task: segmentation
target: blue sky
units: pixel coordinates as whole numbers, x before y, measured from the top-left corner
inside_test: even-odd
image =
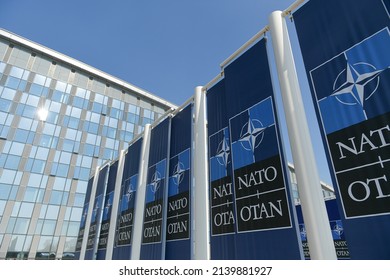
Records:
[[[192,95],[196,86],[205,85],[220,72],[220,64],[236,50],[267,24],[270,13],[275,10],[284,10],[296,0],[201,0],[195,1],[183,0],[91,0],[0,0],[0,27],[69,56],[142,88],[175,104],[180,105]],[[313,116],[313,107],[296,40],[295,32],[290,33],[305,102],[321,177],[325,182],[330,182],[316,122]],[[284,138],[287,138],[285,125],[282,120]],[[291,162],[291,155],[287,147],[287,157]],[[275,77],[275,88],[278,92],[279,86]],[[289,28],[293,31],[293,24],[289,23]]]
[[[219,73],[219,64],[267,24],[269,15],[273,10],[286,8],[295,0],[243,0],[201,0],[197,1],[183,0],[142,0],[68,0],[64,1],[54,0],[1,0],[0,5],[0,27],[72,57],[136,85],[179,105],[191,96],[196,86],[206,84]]]

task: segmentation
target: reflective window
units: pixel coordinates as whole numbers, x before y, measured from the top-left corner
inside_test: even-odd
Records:
[[[46,77],[44,76],[39,74],[35,74],[33,81],[33,83],[40,85],[43,85],[41,86],[45,85],[46,79]],[[52,80],[50,79],[48,78],[48,80]]]
[[[0,199],[8,200],[8,198],[12,188],[12,185],[4,184],[0,184]]]
[[[90,144],[84,144],[84,148],[83,153],[84,155],[93,156],[95,155],[95,146]]]
[[[64,221],[62,225],[61,234],[61,236],[63,236],[67,234],[67,230],[69,222],[65,221]]]
[[[127,121],[135,124],[138,124],[139,120],[139,116],[133,113],[127,113]]]
[[[83,155],[81,165],[82,167],[91,168],[92,164],[92,157],[84,156]]]
[[[69,192],[64,192],[62,198],[61,206],[62,205],[67,205],[69,196]]]
[[[31,187],[27,187],[25,191],[24,197],[23,201],[30,202],[36,202],[37,196],[38,198],[38,193],[39,189],[37,188]]]
[[[58,141],[58,137],[54,137],[49,135],[43,134],[42,133],[40,140],[39,145],[43,147],[54,148],[58,147],[57,146]]]
[[[20,207],[19,213],[19,217],[23,217],[28,218],[32,216],[32,214],[34,207],[34,203],[22,202],[21,206]]]
[[[77,237],[67,237],[65,243],[64,248],[64,252],[74,252],[76,247]]]
[[[45,188],[47,183],[48,177],[48,176],[40,174],[30,174],[29,180],[28,182],[28,186],[39,188]]]
[[[5,207],[7,202],[6,200],[0,200],[0,216],[2,216],[4,212]]]
[[[103,136],[111,138],[115,138],[116,136],[116,131],[118,131],[114,128],[112,128],[107,126],[103,126],[102,133]]]
[[[25,146],[24,144],[15,142],[12,142],[11,146],[10,147],[9,153],[13,155],[16,155],[21,156],[23,154],[23,150]]]
[[[120,131],[120,136],[119,136],[121,141],[126,142],[130,142],[133,138],[133,133],[126,131]]]
[[[16,90],[11,89],[7,88],[3,88],[3,90],[1,96],[1,97],[5,99],[10,100],[12,101],[14,98],[16,94]]]
[[[24,252],[28,252],[30,249],[31,244],[32,240],[32,236],[27,236],[24,244],[23,249]]]
[[[39,219],[37,222],[35,229],[35,234],[36,234],[40,235],[42,230],[43,224],[43,219]]]
[[[12,101],[7,100],[2,98],[0,98],[0,111],[7,112],[9,112],[10,109],[12,104]]]
[[[52,219],[56,220],[58,216],[59,210],[59,206],[53,205],[48,205],[47,211],[46,214],[46,219]]]
[[[64,126],[75,129],[78,129],[80,121],[80,119],[75,117],[64,116],[63,123]]]
[[[11,240],[9,244],[8,252],[9,251],[23,251],[23,247],[25,242],[26,236],[24,235],[14,235]]]
[[[103,157],[105,159],[112,159],[114,155],[114,150],[105,148],[104,150]]]
[[[30,221],[30,219],[22,218],[17,218],[15,224],[13,232],[15,234],[27,234],[28,228]]]
[[[64,177],[68,177],[67,176],[69,169],[69,164],[52,163],[54,164],[52,164],[51,175],[52,175]]]
[[[72,212],[70,217],[70,221],[79,221],[81,220],[82,212],[82,208],[74,207],[73,206]]]
[[[90,168],[85,168],[76,166],[74,170],[74,176],[72,176],[76,179],[87,180],[89,179],[90,172]]]
[[[49,89],[48,87],[44,87],[44,86],[33,83],[34,84],[31,84],[29,92],[30,93],[33,95],[38,96],[44,96],[46,97],[48,95]]]
[[[110,116],[114,118],[121,119],[122,119],[123,115],[123,111],[122,111],[119,109],[115,108],[111,108],[110,111]]]
[[[74,202],[73,206],[79,207],[83,207],[85,198],[85,194],[77,193],[75,195]]]
[[[68,230],[67,232],[67,236],[78,236],[79,227],[79,223],[77,222],[69,222]]]
[[[53,185],[53,189],[56,190],[64,190],[65,188],[66,179],[64,178],[56,177]]]
[[[19,128],[21,129],[30,130],[32,126],[33,122],[33,120],[32,119],[24,118],[22,117],[20,120],[19,124]]]
[[[52,96],[52,100],[63,103],[67,104],[66,103],[68,102],[69,94],[66,93],[61,91],[55,90],[57,91],[54,91]]]
[[[139,115],[140,111],[140,107],[130,104],[129,105],[128,112],[131,113],[138,115]]]
[[[61,103],[52,101],[48,101],[47,99],[46,104],[47,108],[48,106],[49,111],[57,113],[59,113],[61,109]]]
[[[13,155],[8,155],[4,165],[4,168],[15,170],[18,170],[19,162],[20,164],[21,157]]]
[[[63,151],[72,152],[78,152],[79,144],[78,142],[76,147],[75,143],[76,145],[75,141],[66,139],[64,139],[63,142]]]
[[[46,122],[54,124],[58,124],[57,123],[59,117],[59,114],[57,113],[52,112],[48,112],[48,114],[46,118]]]
[[[64,216],[64,220],[67,221],[70,219],[70,215],[72,210],[72,207],[66,207],[65,215]]]
[[[23,91],[25,90],[26,82],[20,79],[13,77],[9,76],[6,81],[5,84],[5,86],[13,89],[17,89]]]
[[[48,148],[38,147],[37,150],[37,154],[36,152],[35,158],[43,160],[47,160],[49,153],[50,150]]]
[[[42,236],[41,235],[40,240],[37,250],[39,252],[50,252],[52,242],[53,238],[52,236]]]
[[[42,229],[41,234],[44,235],[53,235],[55,230],[56,225],[56,221],[52,220],[44,220]]]
[[[56,205],[61,205],[62,201],[63,192],[61,191],[57,191],[53,190],[51,194],[50,202],[48,203]]]
[[[9,128],[11,127],[7,126],[0,125],[0,138],[3,139],[7,139],[7,137],[9,130]]]
[[[8,222],[7,228],[6,229],[6,233],[13,233],[14,226],[16,221],[16,218],[11,217]]]
[[[12,217],[16,217],[18,215],[21,204],[21,202],[15,202],[14,205],[11,215]]]
[[[77,187],[76,192],[79,193],[85,194],[87,190],[88,182],[86,181],[78,181],[77,183]]]

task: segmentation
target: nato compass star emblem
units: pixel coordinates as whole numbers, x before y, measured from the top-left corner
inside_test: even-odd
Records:
[[[219,143],[216,154],[216,158],[219,164],[224,166],[226,169],[229,162],[230,148],[228,143],[225,137],[224,137],[222,141]]]
[[[242,127],[239,141],[244,149],[250,151],[252,151],[253,154],[255,149],[259,146],[263,139],[264,135],[264,130],[266,129],[260,121],[256,119],[253,119],[249,118],[248,122]]]
[[[305,240],[306,240],[307,236],[307,234],[305,226],[302,226],[300,232],[301,238]]]
[[[126,197],[127,202],[128,204],[133,197],[134,195],[134,189],[132,184],[130,184],[125,195]]]
[[[105,214],[106,216],[109,212],[110,208],[112,205],[110,200],[109,198],[105,207]]]
[[[365,102],[375,93],[379,85],[380,79],[379,75],[386,69],[377,70],[376,67],[371,64],[364,62],[360,62],[352,64],[347,62],[346,69],[342,70],[338,75],[335,80],[333,86],[333,93],[330,95],[333,96],[341,103],[347,105],[361,105],[365,117],[367,120],[367,116],[364,107]],[[365,89],[366,85],[372,82],[376,84],[375,85],[374,89],[368,92]],[[340,84],[341,80],[346,82]]]
[[[332,230],[340,239],[342,234],[343,234],[343,230],[344,230],[342,226],[341,224],[340,226],[340,224],[336,222],[336,223]]]
[[[174,172],[172,177],[175,185],[179,185],[183,180],[184,178],[185,168],[183,163],[182,162],[178,162],[178,163],[174,168]]]
[[[96,202],[95,207],[93,210],[93,216],[92,220],[95,221],[99,207],[99,202]]]
[[[154,197],[160,186],[161,180],[161,174],[157,171],[153,174],[152,179],[150,185],[150,189],[151,191],[154,195]]]
[[[86,220],[87,214],[87,208],[86,208],[83,213],[81,223],[82,224],[84,225]]]

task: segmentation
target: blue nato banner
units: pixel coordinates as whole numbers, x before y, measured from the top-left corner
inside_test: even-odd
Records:
[[[89,207],[89,202],[90,200],[94,177],[91,177],[88,182],[87,186],[87,190],[84,204],[83,209],[78,236],[77,239],[75,251],[75,259],[79,259],[80,257],[80,253],[82,246],[83,239],[86,223],[87,216]]]
[[[336,187],[340,209],[351,259],[390,259],[390,130],[389,126],[390,116],[390,32],[389,1],[373,0],[362,0],[358,1],[348,0],[341,1],[331,0],[325,1],[311,0],[294,13],[294,19],[315,107],[334,183]]]
[[[224,69],[225,77],[209,90],[207,96],[208,130],[209,135],[211,239],[211,259],[302,259],[303,255],[297,225],[295,209],[291,203],[286,165],[283,154],[275,107],[266,47],[266,40],[262,39]]]
[[[165,235],[165,227],[164,215],[166,204],[167,176],[168,166],[167,164],[170,126],[170,118],[167,118],[152,129],[150,137],[150,146],[148,167],[147,174],[145,205],[144,210],[140,259],[144,260],[153,259],[164,259],[163,252],[165,244],[163,244],[163,235]]]
[[[182,260],[187,260],[191,259],[191,241],[190,243],[191,219],[190,213],[191,205],[191,160],[192,128],[192,105],[189,105],[174,116],[171,121],[171,130],[170,153],[169,167],[167,216],[166,229],[166,240],[165,259]]]
[[[106,187],[106,178],[108,171],[109,166],[107,165],[101,169],[99,173],[94,202],[91,219],[90,227],[88,235],[86,250],[85,255],[85,260],[90,260],[95,259],[95,255],[97,246],[98,238],[100,231],[101,219],[103,208],[104,199]]]
[[[106,252],[108,237],[110,226],[111,215],[112,211],[116,211],[116,209],[112,209],[113,204],[115,187],[118,167],[118,159],[110,165],[109,170],[106,190],[104,200],[103,210],[101,222],[100,232],[96,260],[104,260],[106,256]]]
[[[140,138],[130,145],[125,156],[120,194],[120,201],[119,205],[114,247],[112,259],[115,260],[129,260],[131,255],[131,250],[133,230],[135,202],[138,183],[138,176],[140,161],[141,150],[143,138]]]
[[[328,216],[335,249],[336,253],[338,259],[350,259],[350,256],[345,234],[343,223],[340,217],[336,199],[330,199],[325,201],[326,208]],[[300,233],[305,259],[310,259],[310,252],[307,239],[307,235],[306,228],[304,223],[301,205],[296,205]]]

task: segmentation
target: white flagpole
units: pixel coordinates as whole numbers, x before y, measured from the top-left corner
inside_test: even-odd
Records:
[[[147,174],[149,158],[150,144],[150,136],[151,128],[150,124],[146,124],[144,129],[144,133],[141,151],[140,163],[138,177],[139,178],[136,193],[135,208],[134,215],[133,234],[132,239],[131,260],[139,260],[140,258],[141,245],[142,241],[143,219],[145,203],[146,189]]]
[[[209,184],[208,179],[207,139],[206,105],[206,96],[202,86],[198,86],[195,90],[195,96],[193,113],[194,115],[193,138],[194,143],[193,144],[192,160],[193,164],[192,187],[192,207],[191,220],[192,228],[191,232],[192,236],[191,255],[191,259],[200,260],[210,260],[209,233],[209,209],[208,188]]]
[[[291,145],[302,209],[310,251],[311,259],[327,259],[332,260],[337,259],[328,218],[323,197],[311,139],[305,114],[298,80],[287,28],[283,12],[279,11],[275,11],[269,16],[270,28],[274,52],[284,108],[286,117],[288,132]]]
[[[97,166],[95,172],[90,197],[88,210],[86,219],[81,249],[80,251],[80,255],[79,259],[84,261],[85,257],[86,249],[87,245],[90,226],[92,215],[94,204],[99,173],[100,171],[100,166]]]
[[[112,260],[112,257],[115,239],[115,235],[118,215],[118,210],[121,193],[122,180],[123,174],[124,162],[125,158],[126,150],[122,150],[119,157],[117,173],[116,178],[112,208],[110,219],[110,225],[107,240],[106,256],[105,257],[106,260]]]

